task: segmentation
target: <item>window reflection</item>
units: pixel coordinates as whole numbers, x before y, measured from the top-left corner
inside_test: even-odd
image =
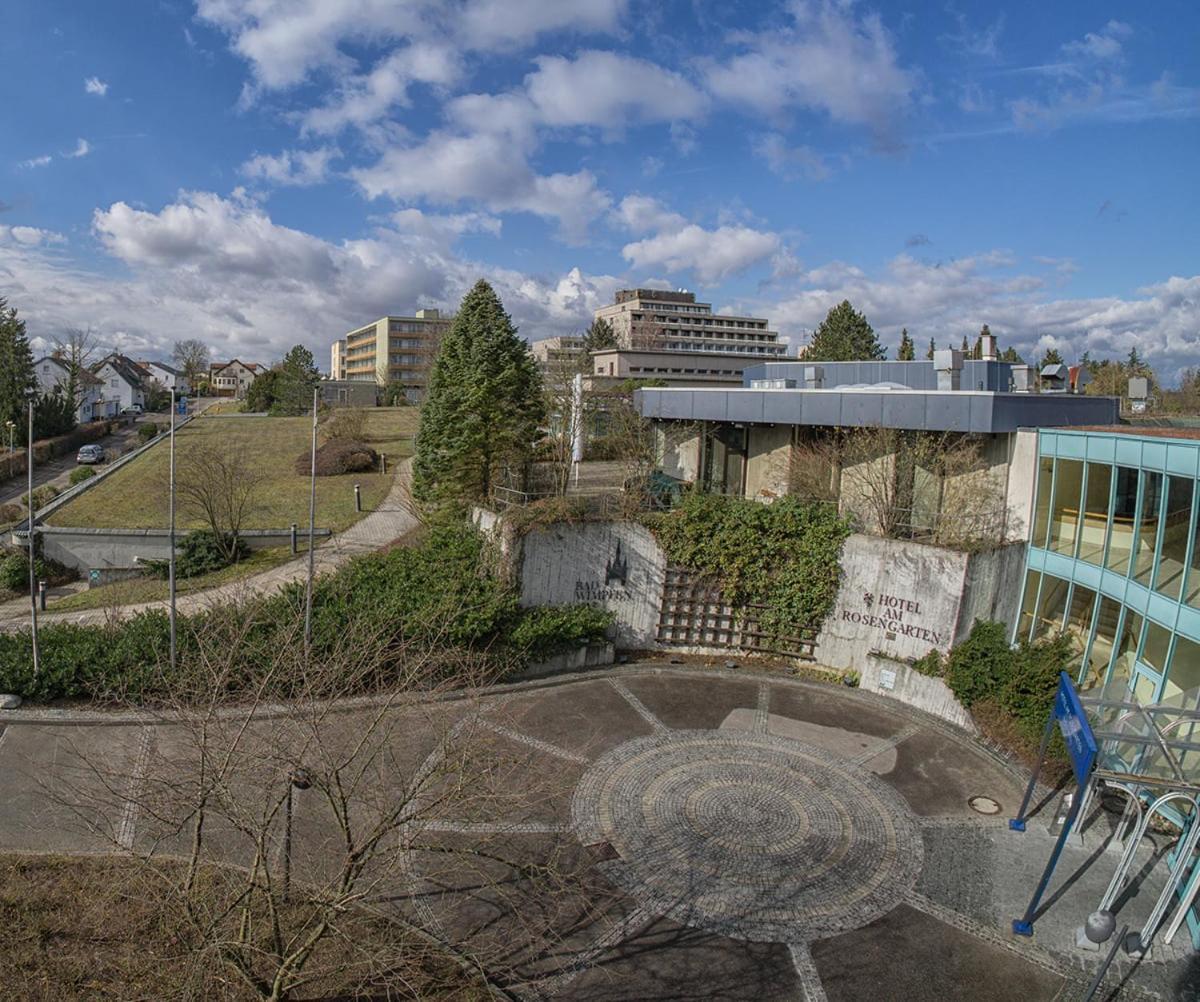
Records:
[[[1162,532],[1162,540],[1155,589],[1173,600],[1179,600],[1185,570],[1192,504],[1193,482],[1191,478],[1169,476],[1166,494],[1166,507]]]
[[[1112,468],[1107,464],[1087,463],[1087,482],[1085,492],[1084,512],[1080,534],[1079,559],[1098,565],[1102,565],[1108,526],[1110,488],[1112,480]]]
[[[1178,636],[1166,680],[1162,699],[1178,700],[1177,705],[1195,706],[1200,693],[1200,645],[1184,636]],[[1179,699],[1184,694],[1190,694],[1191,698],[1185,700]]]
[[[1054,497],[1050,530],[1049,549],[1055,552],[1069,555],[1073,554],[1079,521],[1083,471],[1083,464],[1080,460],[1058,459],[1055,476]]]
[[[1142,616],[1131,610],[1126,610],[1111,677],[1129,679],[1132,673],[1142,626]]]
[[[1162,672],[1166,666],[1171,634],[1167,629],[1149,620],[1146,627],[1146,635],[1140,659],[1143,663],[1158,672]]]
[[[1135,555],[1133,569],[1134,579],[1139,583],[1149,586],[1154,564],[1154,557],[1157,539],[1161,498],[1162,474],[1154,471],[1143,471],[1143,483],[1141,512],[1135,546]]]
[[[1034,640],[1056,635],[1062,630],[1066,607],[1069,582],[1049,575],[1045,575],[1034,626]]]
[[[1039,460],[1037,483],[1037,500],[1035,510],[1035,518],[1032,539],[1033,545],[1039,547],[1045,547],[1049,522],[1050,500],[1052,485],[1054,461],[1049,457],[1044,457]]]
[[[1126,467],[1117,467],[1115,498],[1113,504],[1111,534],[1105,566],[1110,569],[1122,574],[1127,574],[1132,550],[1133,528],[1139,479],[1138,470]]]
[[[1072,595],[1064,632],[1069,636],[1080,655],[1086,650],[1092,623],[1092,617],[1096,596],[1096,591],[1076,583]]]
[[[1087,688],[1104,682],[1114,649],[1121,609],[1120,604],[1106,596],[1102,596],[1097,610],[1095,631],[1088,657],[1083,686]]]
[[[1035,605],[1041,576],[1040,572],[1030,570],[1027,573],[1016,637],[1017,640],[1027,640],[1030,635],[1035,613]]]

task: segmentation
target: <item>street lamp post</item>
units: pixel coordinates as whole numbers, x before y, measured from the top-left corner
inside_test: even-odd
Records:
[[[306,660],[310,653],[312,630],[311,626],[312,616],[314,565],[315,509],[315,474],[317,439],[318,388],[313,389],[312,415],[309,530],[308,535],[308,560],[305,607],[304,648]]]
[[[175,471],[175,433],[176,391],[173,385],[171,389],[171,403],[169,457],[169,642],[170,648],[169,661],[173,679],[176,667],[176,547],[175,543],[176,525],[175,502],[176,498]]]
[[[10,420],[6,422],[6,427],[8,431],[8,449],[10,454],[15,451],[14,444],[15,429],[16,425],[14,421]]]
[[[35,520],[33,490],[33,433],[35,394],[32,390],[28,394],[28,445],[26,461],[27,469],[28,509],[27,529],[28,539],[29,586],[31,617],[32,665],[34,678],[38,677],[40,668],[38,634],[37,597],[35,563]]]

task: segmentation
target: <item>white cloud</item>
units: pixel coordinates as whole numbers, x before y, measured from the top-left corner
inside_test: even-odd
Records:
[[[305,130],[320,133],[334,133],[347,126],[366,127],[388,113],[395,106],[409,104],[408,88],[413,82],[445,87],[456,82],[462,73],[460,57],[453,48],[435,44],[409,45],[393,52],[383,59],[367,74],[350,76],[341,83],[335,96],[325,103],[304,113],[300,119]]]
[[[825,156],[807,146],[789,147],[784,136],[778,133],[768,133],[756,139],[753,147],[756,154],[766,161],[770,169],[775,173],[787,179],[804,178],[808,180],[819,181],[828,179],[832,174],[832,169]]]
[[[687,226],[687,220],[682,216],[666,209],[658,200],[651,197],[639,195],[630,195],[623,198],[614,212],[617,221],[625,228],[634,233],[660,232],[666,230],[677,231]]]
[[[576,32],[608,34],[614,32],[628,5],[628,0],[487,0],[468,0],[457,19],[458,33],[464,42],[474,48],[484,50],[531,41],[543,33],[560,30],[572,30]]]
[[[1110,20],[1099,32],[1087,33],[1082,40],[1070,42],[1063,46],[1063,51],[1071,56],[1080,57],[1097,60],[1115,60],[1123,55],[1123,41],[1132,34],[1132,29],[1128,24],[1115,20]]]
[[[724,62],[710,63],[707,68],[708,87],[719,97],[771,116],[796,107],[824,110],[834,121],[868,125],[881,137],[892,133],[896,117],[909,109],[917,83],[914,73],[901,67],[892,40],[877,13],[856,17],[850,6],[827,1],[813,4],[794,4],[790,9],[792,23],[782,29],[760,33],[745,42],[745,51]]]
[[[239,173],[252,180],[261,180],[284,186],[310,186],[322,183],[329,177],[330,162],[340,157],[339,151],[331,147],[320,147],[309,150],[286,150],[276,155],[257,154],[242,164],[238,169]]]
[[[525,78],[525,88],[540,123],[549,126],[596,126],[610,132],[620,132],[626,126],[641,122],[669,121],[692,118],[704,112],[706,99],[694,86],[678,74],[646,61],[611,52],[591,50],[580,53],[573,60],[557,56],[543,56],[536,59],[538,70]]]
[[[93,76],[85,79],[84,84],[85,93],[102,97],[107,95],[109,87],[108,83],[100,80],[98,77]]]
[[[34,227],[0,225],[0,243],[8,242],[25,247],[34,247],[66,243],[66,237],[59,233]]]
[[[660,233],[646,239],[628,244],[622,248],[622,255],[636,268],[647,269],[661,266],[672,272],[691,270],[701,282],[710,283],[718,282],[772,256],[780,250],[781,242],[776,234],[759,231],[743,226],[720,226],[714,230],[707,230],[697,224],[689,224],[676,231]]]
[[[86,156],[90,153],[92,149],[87,139],[79,138],[73,151],[61,154],[65,158],[81,158]]]
[[[52,155],[47,154],[28,159],[20,162],[19,166],[26,169],[33,169],[49,165],[53,159]]]

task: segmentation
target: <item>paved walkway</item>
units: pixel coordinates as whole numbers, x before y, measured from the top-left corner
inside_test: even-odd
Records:
[[[397,539],[418,525],[418,520],[411,510],[408,489],[411,466],[410,460],[398,465],[393,487],[378,509],[316,549],[314,556],[315,571],[319,576],[343,565],[356,556],[374,551]],[[177,610],[181,613],[196,612],[214,605],[272,592],[291,582],[305,579],[309,559],[304,555],[283,565],[232,583],[178,597]],[[96,623],[108,622],[114,611],[108,607],[90,610],[56,613],[52,610],[39,614],[39,624],[51,622]],[[29,628],[29,606],[27,597],[0,604],[0,632]],[[164,600],[120,606],[120,614],[128,616],[151,608],[167,608]]]
[[[448,785],[427,798],[428,817],[414,809],[403,839],[419,827],[427,845],[404,850],[404,871],[373,877],[371,897],[473,954],[517,996],[526,1000],[700,1000],[1056,1002],[1079,999],[1099,958],[1074,947],[1074,930],[1095,905],[1116,864],[1101,810],[1083,844],[1068,848],[1030,941],[1009,932],[1051,851],[1050,801],[1022,833],[1009,832],[1005,822],[1019,803],[1024,777],[964,733],[884,697],[779,676],[647,664],[488,690],[478,699],[437,700],[395,711],[389,730],[375,733],[387,751],[356,796],[364,820],[395,802],[411,780],[448,761]],[[132,794],[170,766],[179,726],[108,718],[107,726],[72,725],[19,710],[0,714],[0,849],[55,851],[112,849],[98,831],[113,830],[120,846],[162,845]],[[1105,1000],[1200,998],[1200,968],[1181,939],[1136,966],[1122,956]],[[297,880],[338,872],[341,837],[317,788],[296,797],[293,842]],[[79,763],[113,765],[111,821],[80,827],[81,812],[56,794],[84,789]],[[362,745],[371,714],[361,705],[322,719],[323,743]],[[252,803],[265,802],[270,773],[288,774],[288,755],[276,745],[247,773]],[[1141,923],[1158,891],[1147,856],[1148,883],[1121,896],[1118,923]],[[278,719],[258,725],[256,741],[275,743],[288,727]],[[218,838],[214,851],[234,861],[252,850]],[[992,816],[977,813],[968,802],[982,795],[1000,806]]]

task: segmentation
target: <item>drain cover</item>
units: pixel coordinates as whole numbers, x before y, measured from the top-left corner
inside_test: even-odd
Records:
[[[985,815],[994,815],[1000,813],[1001,809],[1001,805],[995,800],[989,797],[983,796],[975,796],[968,799],[968,806],[978,813]]]

